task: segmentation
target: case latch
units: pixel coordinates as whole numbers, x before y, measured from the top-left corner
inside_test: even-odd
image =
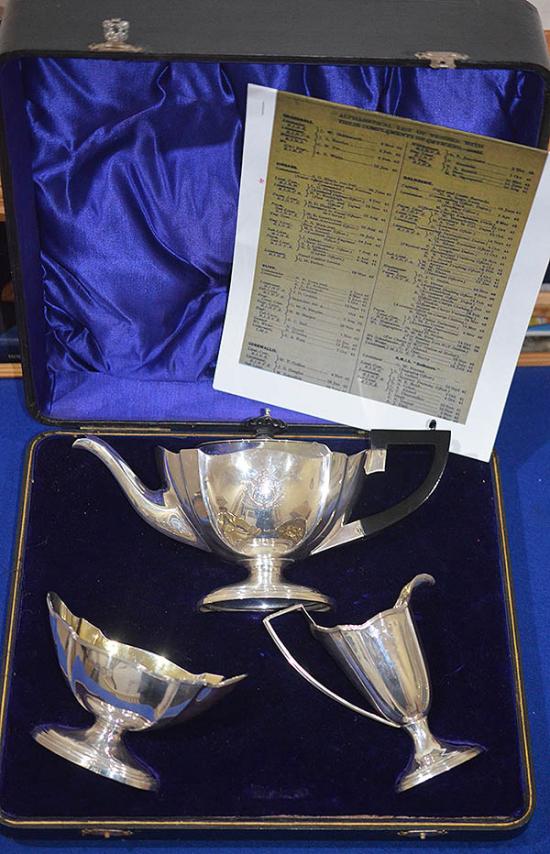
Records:
[[[409,830],[399,831],[398,836],[404,838],[425,840],[430,838],[441,837],[447,835],[448,830],[442,829],[426,829],[424,830]]]
[[[418,59],[429,60],[431,68],[437,69],[445,68],[456,69],[456,61],[466,61],[469,57],[468,55],[460,53],[448,51],[425,51],[421,52],[417,52],[415,55]]]
[[[93,51],[111,51],[134,52],[141,52],[143,48],[128,43],[129,29],[130,25],[129,21],[119,18],[110,18],[102,22],[104,42],[89,44],[89,49]]]
[[[80,831],[83,837],[100,837],[105,839],[116,838],[124,838],[131,837],[133,834],[131,830],[118,828],[84,828]]]

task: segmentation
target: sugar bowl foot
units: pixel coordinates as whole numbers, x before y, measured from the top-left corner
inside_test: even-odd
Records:
[[[58,726],[37,726],[32,734],[35,740],[44,747],[67,760],[100,775],[142,790],[158,790],[159,782],[157,776],[144,764],[131,755],[121,740],[121,731],[111,730],[99,722],[87,729],[80,729]]]

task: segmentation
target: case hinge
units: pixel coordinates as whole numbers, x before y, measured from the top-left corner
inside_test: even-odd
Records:
[[[129,21],[118,18],[110,18],[102,22],[104,41],[100,43],[95,43],[88,45],[89,49],[93,51],[106,51],[141,52],[143,48],[133,45],[128,42],[129,30],[130,25]]]
[[[407,830],[397,832],[399,837],[424,840],[431,838],[440,837],[447,835],[448,831],[444,829],[427,829],[423,830]]]
[[[414,55],[419,59],[429,60],[431,68],[438,69],[445,68],[456,69],[456,60],[465,61],[470,57],[468,55],[460,53],[448,51],[421,51]]]

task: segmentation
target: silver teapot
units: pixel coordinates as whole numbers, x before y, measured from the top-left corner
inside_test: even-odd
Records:
[[[290,604],[302,604],[321,611],[331,606],[331,599],[315,589],[290,583],[283,576],[283,569],[297,560],[373,534],[409,515],[429,497],[441,478],[447,460],[450,435],[447,431],[370,431],[370,447],[352,455],[331,451],[324,443],[272,437],[280,423],[266,416],[254,420],[255,437],[221,440],[174,452],[159,447],[159,465],[165,486],[154,491],[144,485],[117,452],[100,438],[88,436],[77,439],[72,447],[88,450],[104,463],[121,486],[132,506],[151,526],[172,538],[248,568],[247,579],[211,592],[199,603],[203,610],[240,611],[272,611]],[[388,445],[433,445],[434,453],[430,471],[421,485],[409,497],[386,510],[353,522],[347,522],[367,476],[384,471]]]

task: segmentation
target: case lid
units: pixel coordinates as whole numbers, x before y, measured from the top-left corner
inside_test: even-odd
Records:
[[[49,423],[137,425],[241,421],[258,413],[261,403],[213,391],[212,381],[231,270],[247,83],[253,82],[546,148],[549,130],[550,63],[537,10],[522,0],[478,3],[474,0],[337,0],[258,4],[243,0],[229,4],[214,0],[191,4],[170,0],[148,3],[75,0],[11,0],[0,32],[4,181],[28,405],[35,416]],[[127,39],[117,38],[121,23],[101,24],[115,16],[130,23]],[[306,417],[276,409],[273,415],[302,422]]]
[[[144,55],[169,58],[228,59],[344,62],[393,65],[397,63],[429,64],[418,55],[427,51],[460,54],[459,65],[499,68],[534,69],[550,80],[550,64],[540,19],[536,8],[525,0],[406,0],[304,0],[298,4],[290,0],[273,0],[268,4],[260,4],[252,0],[205,0],[189,3],[178,0],[155,0],[154,4],[132,0],[96,0],[92,3],[82,0],[10,0],[0,34],[0,47],[3,54],[14,52],[57,55],[86,55],[90,43],[102,43],[101,21],[118,16],[130,23],[130,43],[140,47]]]

